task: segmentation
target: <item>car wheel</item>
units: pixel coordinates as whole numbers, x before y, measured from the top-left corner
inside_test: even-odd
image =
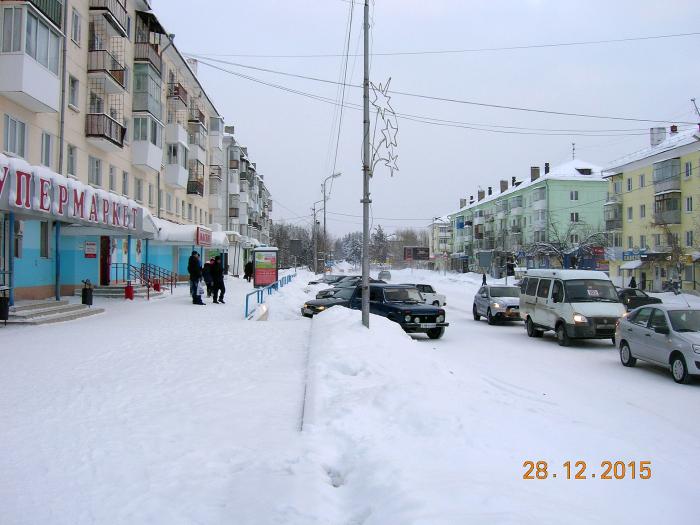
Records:
[[[628,367],[635,367],[637,360],[634,356],[632,356],[630,348],[627,342],[623,342],[620,346],[620,357],[622,365]]]
[[[445,329],[443,328],[445,327],[440,327],[436,328],[430,329],[426,332],[430,339],[437,339],[441,338],[444,334]]]
[[[474,303],[473,308],[473,317],[475,321],[479,321],[481,316],[478,313],[476,305]]]
[[[431,304],[436,307],[439,307],[440,305],[439,301],[435,300],[437,301],[435,301]]]
[[[532,320],[529,316],[525,322],[527,334],[530,337],[535,337],[535,338],[543,336],[543,332],[539,330],[536,329]]]
[[[687,370],[687,366],[685,360],[681,354],[676,354],[671,361],[671,370],[674,381],[680,384],[687,383],[689,379],[689,375]]]
[[[560,346],[569,346],[571,342],[569,337],[566,331],[566,327],[563,322],[557,325],[556,331],[557,341]]]
[[[490,307],[487,311],[487,316],[486,314],[487,321],[489,325],[495,325],[497,322],[496,318],[493,315],[492,317],[492,313]]]

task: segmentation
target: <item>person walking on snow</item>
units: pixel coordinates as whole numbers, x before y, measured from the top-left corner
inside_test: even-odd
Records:
[[[632,277],[629,283],[629,287],[632,288],[637,288],[637,284],[636,281],[635,276],[632,276]]]
[[[253,272],[253,265],[252,261],[247,261],[244,267],[244,278],[249,282],[250,282]]]
[[[211,273],[211,269],[214,263],[214,258],[211,258],[210,261],[206,262],[203,267],[202,272],[202,276],[205,282],[207,291],[207,297],[211,297],[212,291],[212,285],[213,283]]]
[[[485,271],[482,275],[482,286],[485,286],[487,283],[487,277]]]
[[[222,265],[220,256],[216,256],[210,270],[212,282],[213,298],[213,303],[218,303],[225,304],[224,299],[225,290],[224,279],[224,270]]]
[[[204,305],[200,294],[198,294],[198,286],[202,276],[202,272],[198,251],[193,251],[188,261],[188,271],[190,279],[190,292],[193,300],[193,304]]]

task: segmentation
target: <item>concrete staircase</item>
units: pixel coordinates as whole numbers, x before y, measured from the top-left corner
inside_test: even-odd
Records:
[[[125,299],[125,284],[118,284],[120,285],[98,286],[93,287],[93,297],[100,297],[114,299]],[[134,297],[141,297],[146,298],[148,295],[147,287],[142,285],[134,285]],[[155,292],[151,287],[150,294],[150,299],[161,297],[163,294],[163,289],[159,292]],[[80,297],[82,292],[82,288],[76,288],[74,291],[74,295]]]
[[[26,303],[11,307],[7,324],[16,324],[39,325],[73,320],[90,316],[104,312],[102,308],[90,307],[80,304],[72,304],[67,301],[46,300]]]

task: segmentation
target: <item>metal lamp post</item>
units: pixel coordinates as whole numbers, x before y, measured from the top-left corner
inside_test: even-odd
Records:
[[[324,265],[324,272],[327,261],[327,248],[326,225],[326,203],[328,199],[326,188],[326,184],[328,180],[334,179],[340,177],[343,173],[337,172],[325,178],[322,184],[323,198],[323,243]]]
[[[317,274],[318,260],[317,237],[317,224],[316,215],[319,210],[316,209],[316,205],[325,201],[322,198],[321,200],[315,201],[312,206],[313,218],[312,230],[313,242],[313,263],[314,273]],[[324,213],[325,211],[325,205],[324,207]]]

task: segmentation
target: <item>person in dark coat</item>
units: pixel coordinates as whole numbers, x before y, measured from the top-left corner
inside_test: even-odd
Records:
[[[632,277],[629,283],[629,287],[632,288],[637,288],[637,284],[636,281],[635,276],[632,276]]]
[[[211,297],[212,291],[212,286],[213,282],[211,274],[211,269],[214,263],[214,258],[211,258],[210,261],[206,262],[203,267],[202,272],[202,276],[205,282],[207,290],[207,297]]]
[[[252,261],[247,261],[244,267],[244,277],[249,283],[251,279],[253,274],[253,265]]]
[[[485,271],[482,275],[482,285],[486,285],[487,283],[487,277],[485,273]]]
[[[204,304],[201,297],[197,292],[198,284],[202,277],[202,270],[199,258],[199,254],[197,251],[193,251],[188,261],[188,271],[190,279],[190,292],[193,300],[193,304],[203,305]]]
[[[213,303],[218,303],[225,304],[224,299],[225,290],[224,279],[224,269],[222,265],[220,256],[216,256],[210,270],[212,282],[213,298]]]

